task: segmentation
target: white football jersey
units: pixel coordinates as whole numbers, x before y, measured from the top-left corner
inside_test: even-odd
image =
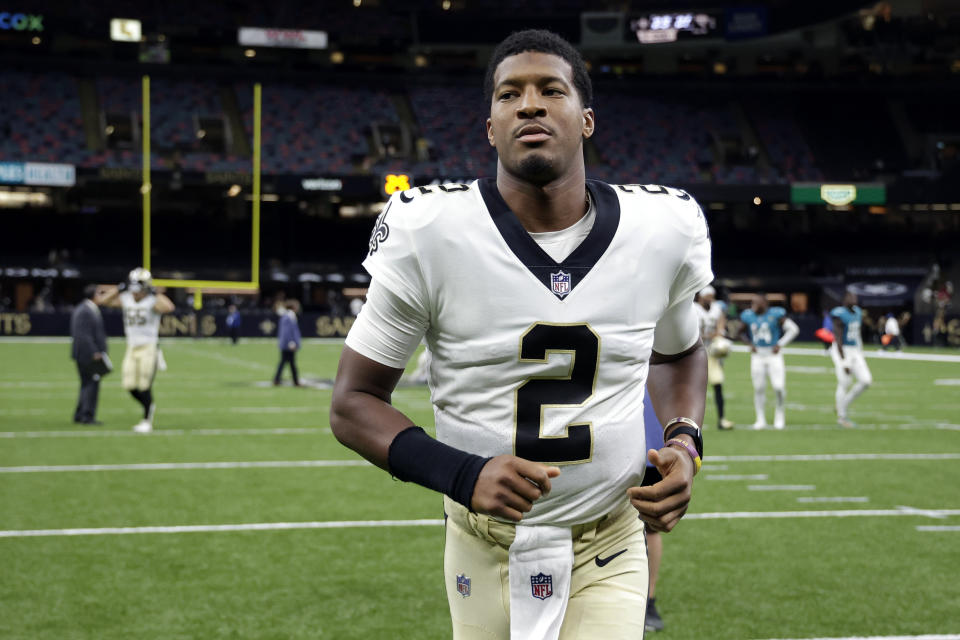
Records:
[[[703,212],[691,196],[681,190],[653,185],[610,185],[595,181],[586,182],[597,211],[594,226],[582,243],[561,263],[554,262],[535,242],[503,200],[492,178],[466,184],[420,187],[394,194],[376,223],[364,265],[374,279],[427,318],[425,339],[432,357],[431,390],[438,438],[447,444],[483,456],[509,454],[564,467],[549,496],[538,501],[523,522],[565,526],[597,519],[624,501],[626,488],[640,484],[646,463],[643,412],[644,389],[657,321],[671,305],[689,302],[712,278],[709,234]],[[348,345],[374,358],[348,338]]]
[[[138,302],[130,291],[124,291],[120,296],[123,313],[124,331],[128,345],[132,347],[148,344],[157,344],[161,314],[155,311],[156,296],[150,293]]]
[[[702,305],[696,303],[696,308],[700,322],[700,331],[702,336],[704,336],[704,343],[708,345],[712,338],[707,338],[708,335],[712,336],[717,330],[718,323],[720,318],[724,313],[724,304],[717,301],[713,301],[709,309],[704,309]]]

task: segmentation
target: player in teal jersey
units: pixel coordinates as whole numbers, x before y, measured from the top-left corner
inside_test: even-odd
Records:
[[[838,383],[835,396],[838,424],[848,428],[856,426],[848,417],[849,406],[872,382],[872,376],[863,354],[861,333],[862,311],[857,304],[857,295],[849,290],[845,295],[842,306],[835,307],[830,314],[833,321],[836,338],[830,348],[831,357],[834,363]],[[854,377],[857,381],[851,386],[851,382]]]
[[[781,349],[795,338],[799,331],[797,325],[786,316],[786,310],[782,307],[769,307],[766,295],[761,293],[755,296],[751,308],[742,312],[740,318],[744,325],[741,331],[741,339],[751,347],[751,373],[754,389],[754,401],[756,414],[755,429],[764,429],[767,425],[765,411],[766,387],[766,378],[769,377],[775,393],[776,401],[774,420],[774,429],[785,429],[785,366]]]

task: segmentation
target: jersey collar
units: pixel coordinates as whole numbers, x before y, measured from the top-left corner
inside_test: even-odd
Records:
[[[557,263],[542,249],[524,228],[502,197],[493,178],[483,178],[478,181],[480,194],[500,234],[519,261],[559,299],[563,300],[584,278],[603,255],[611,243],[619,225],[620,211],[619,200],[610,185],[594,180],[586,180],[586,186],[596,207],[596,218],[592,229],[585,239],[564,261]]]

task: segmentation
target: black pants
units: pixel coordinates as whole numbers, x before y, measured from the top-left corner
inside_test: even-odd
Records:
[[[228,331],[229,331],[229,336],[233,344],[235,344],[238,342],[240,331],[239,327],[230,327]]]
[[[296,350],[282,349],[281,352],[281,359],[276,372],[274,380],[274,384],[280,384],[284,366],[289,363],[291,370],[294,384],[299,385],[298,371],[295,360]]]
[[[74,422],[90,422],[94,421],[98,402],[100,379],[100,375],[92,372],[92,367],[88,365],[84,365],[78,362],[77,366],[81,382],[79,396],[74,416]]]

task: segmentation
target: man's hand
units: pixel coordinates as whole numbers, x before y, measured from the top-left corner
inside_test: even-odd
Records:
[[[534,502],[549,493],[551,489],[550,478],[556,478],[560,473],[560,468],[534,462],[510,455],[501,455],[493,458],[486,463],[478,476],[471,502],[471,509],[476,512],[519,522],[525,513],[531,510]]]
[[[102,360],[102,356],[103,356],[102,352],[96,352],[92,355],[93,360],[97,361]]]
[[[781,348],[779,344],[775,344],[772,349],[772,353],[774,354],[778,354],[780,352]]]
[[[755,345],[751,343],[750,348],[751,353],[757,353],[757,349]]]
[[[695,470],[693,462],[687,453],[675,447],[665,447],[659,450],[649,449],[647,458],[660,472],[663,480],[651,486],[633,487],[627,490],[628,496],[642,519],[655,532],[668,532],[673,529],[687,510],[691,497],[693,477]]]
[[[296,342],[294,341],[289,341],[287,347],[288,345],[288,350],[293,351],[295,351],[297,347],[296,346]]]

